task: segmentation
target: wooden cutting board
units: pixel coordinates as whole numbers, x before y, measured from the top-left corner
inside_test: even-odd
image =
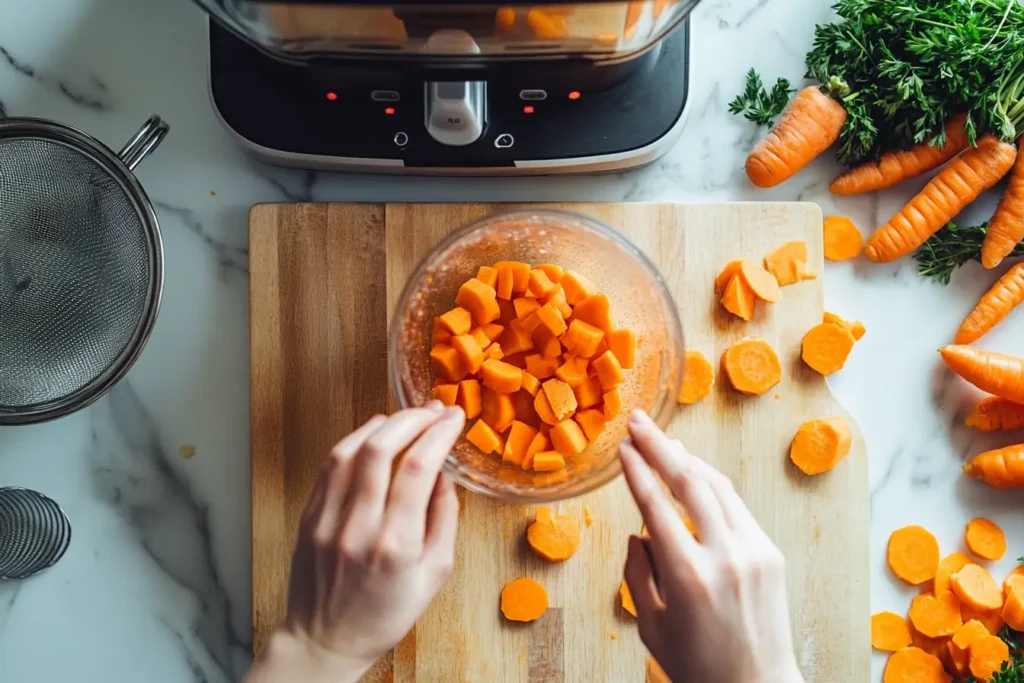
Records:
[[[821,378],[800,363],[801,336],[823,317],[821,280],[786,287],[780,304],[762,306],[749,324],[725,314],[716,303],[712,280],[726,262],[743,256],[755,261],[785,241],[799,239],[809,244],[813,269],[822,268],[821,211],[812,204],[747,203],[743,204],[563,204],[556,207],[590,214],[623,231],[661,267],[682,314],[687,345],[716,360],[731,342],[755,334],[771,340],[783,361],[784,379],[776,390],[758,398],[742,397],[725,388],[724,377],[704,402],[681,410],[670,431],[730,477],[762,525],[786,554],[796,653],[807,681],[862,683],[869,678],[868,467],[863,439],[857,434],[852,454],[832,472],[809,479],[788,462],[788,446],[800,422],[843,412]],[[386,372],[388,319],[408,275],[434,244],[452,230],[507,205],[280,204],[255,206],[250,217],[250,253],[253,615],[256,650],[285,611],[289,561],[300,512],[329,447],[373,414],[389,408]],[[524,549],[523,535],[534,510],[463,492],[455,574],[410,635],[366,677],[371,682],[487,683],[642,682],[646,656],[633,619],[622,611],[617,598],[628,534],[639,531],[640,518],[621,478],[592,494],[556,505],[558,511],[582,519],[584,507],[594,516],[578,553],[567,563],[548,566]],[[509,625],[501,620],[497,600],[503,583],[523,575],[539,579],[549,591],[552,609],[533,625]]]

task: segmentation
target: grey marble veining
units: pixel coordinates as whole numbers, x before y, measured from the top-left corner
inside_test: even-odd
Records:
[[[726,104],[742,86],[744,71],[755,63],[767,80],[782,75],[798,81],[815,23],[829,20],[828,3],[817,0],[705,0],[693,14],[692,100],[686,130],[672,153],[643,170],[595,177],[501,179],[390,178],[336,175],[266,167],[244,157],[212,113],[206,90],[204,16],[186,0],[50,0],[0,4],[0,115],[49,117],[82,128],[118,149],[150,113],[158,113],[173,126],[169,138],[136,170],[159,213],[165,241],[166,277],[163,308],[149,345],[125,382],[95,406],[53,424],[0,431],[0,485],[25,485],[58,499],[74,523],[75,537],[66,557],[53,569],[28,581],[0,583],[0,682],[76,681],[109,683],[237,680],[247,663],[250,640],[247,270],[247,212],[253,203],[269,201],[598,201],[807,200],[852,217],[865,232],[886,220],[921,184],[857,199],[833,197],[826,188],[837,166],[823,158],[780,188],[757,190],[744,179],[742,161],[760,131],[727,113]],[[950,339],[961,318],[994,278],[976,265],[965,267],[947,289],[919,279],[910,260],[883,266],[857,262],[827,265],[824,275],[828,309],[865,322],[869,331],[831,387],[861,423],[871,459],[872,609],[905,610],[913,590],[892,580],[883,564],[890,530],[908,523],[923,523],[937,535],[944,552],[961,549],[963,525],[974,516],[989,516],[1006,528],[1011,550],[993,571],[1004,572],[1024,550],[1024,496],[1013,492],[996,494],[959,474],[963,458],[1021,435],[977,434],[961,427],[975,393],[940,368],[935,348]],[[984,338],[984,347],[1020,353],[1024,316],[1017,316]],[[967,217],[983,217],[995,203],[991,196]],[[182,444],[195,447],[193,458],[179,456]]]

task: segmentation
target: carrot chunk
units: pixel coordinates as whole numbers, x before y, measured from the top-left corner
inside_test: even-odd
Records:
[[[431,349],[430,356],[432,367],[436,375],[450,382],[457,382],[466,376],[467,370],[458,351],[454,348],[446,344],[436,344]]]
[[[487,336],[482,327],[478,327],[471,330],[470,334],[476,342],[479,347],[484,351],[490,345],[491,341]]]
[[[961,552],[954,552],[941,559],[937,567],[934,579],[934,592],[937,594],[946,590],[951,590],[951,584],[950,579],[951,575],[973,561]]]
[[[521,466],[523,470],[529,470],[533,468],[533,462],[536,454],[542,452],[549,450],[550,446],[550,442],[545,434],[538,432],[529,445],[525,453]]]
[[[572,313],[572,308],[567,302],[565,295],[564,288],[560,285],[556,285],[552,292],[547,298],[546,303],[550,303],[556,307],[562,315],[564,319],[568,319]]]
[[[578,357],[571,357],[558,367],[555,374],[557,378],[572,387],[580,386],[587,381],[588,362],[586,358]]]
[[[458,391],[458,384],[438,384],[433,389],[433,397],[440,401],[446,406],[454,406],[456,403],[456,399]]]
[[[911,635],[909,626],[906,619],[902,616],[891,612],[880,612],[871,616],[871,645],[876,649],[884,651],[894,652],[911,645]]]
[[[573,387],[579,409],[585,409],[592,408],[599,405],[602,401],[602,390],[599,381],[594,377],[586,379],[583,383]]]
[[[887,553],[888,564],[896,576],[913,585],[917,585],[934,578],[939,562],[939,551],[938,544],[934,536],[921,526],[913,525],[898,529],[892,533],[888,542]]]
[[[987,570],[979,565],[969,563],[951,576],[951,588],[961,602],[977,610],[988,611],[1000,610],[1003,605],[1003,596],[1001,590]]]
[[[628,613],[634,617],[638,616],[635,604],[626,582],[622,580],[619,591],[621,607]]]
[[[482,281],[473,278],[468,280],[460,287],[456,299],[458,306],[470,312],[477,325],[481,325],[493,322],[500,317],[500,309],[497,303],[495,290]]]
[[[579,411],[574,415],[574,419],[582,429],[587,440],[592,442],[598,438],[605,428],[606,420],[602,411],[593,409]]]
[[[561,421],[551,429],[548,436],[555,450],[567,458],[576,455],[584,450],[588,444],[587,440],[580,426],[574,420],[566,419]]]
[[[965,419],[965,425],[983,431],[1008,430],[1024,428],[1024,405],[1012,402],[997,396],[989,396],[980,400]]]
[[[453,336],[450,345],[458,352],[464,366],[469,374],[474,374],[478,372],[484,360],[484,355],[483,350],[473,336],[469,334]]]
[[[1001,619],[1012,629],[1018,631],[1024,630],[1024,576],[1016,575],[1008,578],[1004,583],[1006,590],[1005,600],[1001,612]]]
[[[431,340],[431,345],[435,345],[439,343],[449,343],[452,336],[453,336],[445,323],[440,317],[435,317],[434,322]]]
[[[743,260],[735,260],[728,263],[722,270],[716,278],[715,283],[715,293],[720,294],[724,292],[732,278],[738,275]]]
[[[721,305],[729,312],[745,321],[750,321],[753,317],[756,307],[756,295],[746,282],[740,275],[736,275],[728,283],[720,301]]]
[[[488,266],[479,266],[476,279],[486,284],[496,290],[497,286],[497,278],[498,272],[496,268]]]
[[[499,314],[499,318],[498,322],[503,326],[507,326],[509,322],[516,320],[515,310],[511,300],[507,299],[498,298]]]
[[[866,331],[865,326],[859,321],[850,322],[833,313],[825,312],[823,318],[823,323],[832,323],[850,331],[856,341],[862,338]]]
[[[1000,610],[977,610],[973,608],[961,601],[961,613],[964,621],[976,620],[982,623],[991,634],[996,635],[1000,632],[1004,625]]]
[[[554,289],[556,285],[548,276],[545,271],[538,269],[533,269],[530,274],[528,284],[528,289],[534,296],[544,298],[550,295]]]
[[[527,527],[527,540],[534,553],[548,562],[561,562],[570,558],[578,549],[581,539],[580,529],[575,519],[566,515],[553,515],[548,507],[538,507],[536,514],[536,520]]]
[[[555,336],[560,337],[567,331],[567,326],[561,313],[553,303],[549,302],[542,306],[536,311],[536,315],[542,324],[550,330]]]
[[[492,343],[484,349],[484,360],[491,359],[500,360],[504,358],[504,353],[499,343]]]
[[[496,432],[482,420],[477,420],[465,435],[467,440],[486,454],[501,450],[501,440]]]
[[[824,257],[829,260],[836,261],[848,260],[857,256],[861,253],[864,241],[861,233],[849,217],[837,215],[829,215],[824,218],[823,227]]]
[[[508,583],[501,591],[500,607],[505,618],[511,621],[524,622],[534,621],[540,618],[548,608],[548,597],[544,588],[531,578],[521,578]]]
[[[607,333],[613,330],[616,326],[612,315],[610,302],[607,296],[603,294],[592,294],[576,305],[573,310],[573,318],[590,324]]]
[[[563,456],[559,453],[555,451],[543,451],[535,454],[532,465],[534,471],[545,472],[561,470],[565,468],[565,462]]]
[[[973,641],[968,648],[969,654],[969,672],[978,682],[987,683],[992,680],[993,676],[1000,671],[1004,662],[1010,662],[1010,655],[1008,646],[1002,639],[996,636],[988,635]]]
[[[593,361],[592,364],[602,388],[606,390],[610,390],[620,384],[624,379],[622,369],[617,358],[613,352],[610,350],[604,353]]]
[[[620,413],[622,409],[622,401],[620,392],[618,388],[614,388],[603,395],[603,411],[607,421],[610,421]]]
[[[474,419],[478,417],[482,410],[482,393],[480,383],[475,379],[468,379],[461,381],[458,386],[457,404],[462,407],[467,419]]]
[[[509,262],[513,278],[513,282],[512,289],[514,294],[525,294],[528,290],[530,274],[532,270],[528,264],[514,261]]]
[[[713,367],[701,352],[696,350],[687,350],[684,356],[682,381],[676,401],[681,404],[693,404],[698,402],[710,393],[715,381]]]
[[[743,260],[740,265],[739,275],[759,299],[770,303],[774,303],[781,299],[781,291],[778,282],[772,274],[763,268],[749,261]]]
[[[945,591],[939,594],[924,593],[913,598],[909,612],[910,620],[916,630],[927,637],[934,638],[953,634],[962,623],[959,600],[952,591]]]
[[[524,320],[520,321],[520,326],[524,332],[532,336],[533,333],[543,325],[543,321],[539,314],[540,308],[538,310],[527,316]]]
[[[777,354],[765,339],[748,337],[740,340],[728,348],[723,355],[723,368],[734,389],[743,394],[750,395],[758,395],[763,394],[778,384],[782,377],[782,369]]]
[[[576,319],[570,323],[567,330],[561,338],[561,342],[567,350],[585,359],[590,358],[595,354],[601,342],[605,337],[605,333],[600,329],[581,320]]]
[[[888,658],[883,675],[883,683],[949,683],[950,677],[944,670],[941,661],[936,657],[916,647],[906,647],[894,653]]]
[[[832,469],[849,454],[852,442],[852,434],[846,419],[838,416],[807,421],[800,426],[790,448],[790,457],[793,463],[807,475],[816,475]]]
[[[505,329],[502,325],[495,323],[488,323],[480,327],[487,339],[493,342],[497,340]]]
[[[958,676],[964,677],[968,674],[969,656],[969,647],[971,643],[990,634],[984,625],[979,620],[969,620],[957,628],[947,646],[952,664]]]
[[[522,370],[503,361],[488,359],[481,365],[481,375],[485,386],[497,392],[510,394],[520,390],[522,379]]]
[[[565,420],[573,414],[578,406],[575,396],[570,385],[558,379],[549,379],[542,384],[542,390],[545,394],[555,419],[559,421]]]
[[[799,269],[801,265],[805,267],[808,259],[808,251],[806,243],[802,241],[792,241],[784,244],[764,257],[764,266],[767,271],[774,275],[779,285],[784,286],[794,284],[801,280]]]
[[[536,266],[536,270],[543,271],[553,283],[560,283],[564,275],[564,271],[562,267],[554,264],[540,264]]]
[[[526,370],[523,374],[521,389],[532,396],[536,396],[537,392],[539,391],[540,385],[539,379],[527,371]]]
[[[555,416],[554,412],[545,392],[542,390],[536,394],[534,401],[534,408],[541,420],[548,425],[554,426],[558,424],[559,420]]]
[[[571,306],[575,306],[592,294],[596,292],[596,287],[593,282],[581,274],[573,270],[567,270],[559,282],[564,290],[567,302]]]
[[[511,263],[502,261],[495,264],[495,268],[497,272],[497,277],[496,294],[497,298],[505,300],[510,300],[512,296],[514,280]]]
[[[968,523],[965,530],[965,544],[973,554],[987,560],[1000,560],[1005,553],[1007,548],[1005,536],[1001,528],[991,521],[985,518],[975,518]]]
[[[516,316],[519,320],[523,320],[538,309],[539,309],[541,305],[536,298],[519,297],[512,301]]]
[[[518,320],[513,320],[509,324],[500,339],[501,346],[505,355],[512,355],[529,351],[534,349],[534,344],[529,332],[524,328],[524,323]]]
[[[615,355],[623,369],[633,369],[635,361],[635,335],[631,330],[622,328],[613,330],[607,334],[606,338],[609,350]]]
[[[472,324],[471,312],[460,306],[441,315],[439,319],[446,329],[453,335],[467,334],[471,330]]]
[[[527,450],[534,438],[538,433],[537,429],[515,419],[511,424],[511,428],[508,435],[502,456],[503,461],[512,463],[517,466],[521,466]]]
[[[822,323],[813,327],[803,337],[801,354],[802,358],[807,365],[824,376],[829,375],[843,368],[856,340],[851,331],[840,326],[830,323]]]
[[[500,434],[508,430],[516,416],[514,405],[511,395],[507,393],[498,393],[486,388],[482,393],[481,414],[480,419]]]
[[[533,375],[539,380],[544,380],[554,376],[560,365],[559,357],[547,358],[537,354],[533,354],[525,357],[526,371]]]
[[[552,359],[556,358],[562,354],[562,345],[558,338],[545,326],[539,326],[531,334],[535,347],[544,358]]]

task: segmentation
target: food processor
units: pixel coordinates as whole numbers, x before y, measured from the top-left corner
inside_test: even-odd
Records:
[[[195,0],[209,12],[210,90],[213,107],[224,125],[257,157],[275,164],[330,170],[419,174],[488,175],[576,173],[615,170],[649,163],[669,150],[681,132],[687,103],[690,42],[687,14],[699,0],[627,0],[510,6],[489,0],[408,3],[271,0]]]

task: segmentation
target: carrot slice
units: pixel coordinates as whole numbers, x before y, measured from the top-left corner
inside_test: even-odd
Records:
[[[961,603],[961,614],[964,621],[976,620],[982,623],[988,630],[990,634],[997,635],[1003,627],[1004,623],[999,610],[977,610],[962,602]]]
[[[722,270],[716,278],[715,283],[715,294],[723,293],[733,277],[739,274],[742,259],[738,259],[728,263]]]
[[[560,311],[552,302],[548,302],[539,308],[535,314],[543,325],[547,327],[555,336],[560,337],[566,332],[567,326]]]
[[[555,451],[543,451],[535,454],[533,459],[532,466],[534,471],[543,472],[549,472],[565,469],[565,463],[563,455]]]
[[[536,395],[540,388],[540,383],[539,379],[527,371],[523,373],[521,389],[525,391],[532,396],[536,396]]]
[[[496,289],[498,272],[496,268],[489,266],[480,266],[477,272],[476,279],[488,285],[493,289]]]
[[[582,429],[587,440],[592,442],[598,438],[605,428],[606,420],[601,410],[590,409],[580,411],[575,414],[574,419]]]
[[[560,283],[564,275],[564,269],[560,266],[552,264],[540,264],[536,266],[536,270],[543,271],[553,283]]]
[[[529,291],[536,297],[545,298],[549,296],[556,287],[556,283],[551,280],[545,271],[537,269],[533,269],[530,274],[528,284]]]
[[[562,344],[556,336],[545,326],[539,326],[531,334],[535,347],[544,358],[552,359],[556,358],[562,354]]]
[[[555,286],[550,295],[548,295],[546,303],[550,303],[556,307],[562,315],[564,319],[568,319],[571,315],[573,311],[572,307],[567,302],[564,289],[560,284]]]
[[[714,384],[714,370],[711,364],[701,352],[696,350],[686,350],[684,357],[682,382],[677,397],[678,403],[687,405],[696,403],[707,396]]]
[[[457,404],[462,407],[467,419],[474,419],[478,417],[482,410],[482,393],[480,383],[475,379],[468,379],[461,381],[458,386]]]
[[[831,323],[821,323],[811,328],[803,338],[801,354],[802,358],[807,365],[824,376],[834,373],[843,367],[853,347],[855,340],[851,331]]]
[[[521,464],[522,470],[529,470],[533,468],[533,462],[536,454],[542,452],[549,450],[550,446],[550,442],[545,434],[538,432],[527,448],[524,458]]]
[[[739,275],[735,275],[728,283],[720,302],[725,309],[745,321],[750,321],[753,317],[756,307],[756,296],[744,279]]]
[[[949,683],[950,677],[944,670],[941,661],[936,657],[916,647],[906,647],[890,655],[886,663],[883,675],[883,683]]]
[[[976,556],[989,560],[999,560],[1005,554],[1007,547],[1005,536],[1001,528],[993,522],[985,518],[975,518],[966,525],[965,534],[965,543],[970,551]]]
[[[570,357],[557,369],[555,374],[557,378],[572,387],[580,386],[587,381],[588,362],[586,358],[578,357]]]
[[[954,552],[941,559],[937,567],[934,578],[934,592],[937,594],[946,590],[951,590],[950,576],[957,571],[974,561],[966,555],[959,552]]]
[[[977,620],[968,620],[955,631],[951,640],[947,645],[951,660],[957,673],[960,677],[964,677],[968,674],[969,654],[969,646],[975,641],[986,636],[990,635],[983,623]]]
[[[540,308],[541,304],[534,298],[520,297],[512,300],[517,319],[523,320],[531,314]]]
[[[548,436],[555,450],[567,458],[576,455],[584,450],[588,444],[586,437],[578,424],[570,418],[561,421],[551,429]]]
[[[608,345],[608,349],[615,355],[623,369],[630,369],[634,368],[636,343],[634,334],[631,330],[622,328],[613,330],[607,334],[606,339]]]
[[[832,469],[849,454],[852,442],[852,433],[845,418],[838,416],[816,419],[801,424],[792,442],[790,450],[790,458],[795,465],[807,475],[816,475]]]
[[[456,299],[458,305],[469,312],[478,325],[488,324],[500,318],[500,309],[497,303],[495,289],[477,279],[473,278],[468,280],[460,287]]]
[[[1001,610],[1003,603],[1003,596],[999,587],[985,568],[975,564],[968,564],[951,576],[951,588],[961,602],[977,610],[990,611]]]
[[[619,385],[624,379],[622,368],[617,358],[610,349],[592,361],[592,366],[603,389],[609,390]]]
[[[610,302],[607,296],[603,294],[592,294],[576,305],[573,310],[573,318],[589,323],[607,333],[614,329],[615,325],[611,310]]]
[[[992,680],[993,676],[1000,671],[1004,662],[1010,661],[1010,655],[1008,646],[1002,639],[996,636],[988,635],[973,641],[969,647],[969,673],[980,682],[987,683]]]
[[[501,325],[496,323],[489,323],[480,327],[487,339],[493,342],[498,340],[505,328]]]
[[[547,398],[553,414],[556,420],[560,421],[565,420],[570,417],[574,413],[578,406],[574,393],[570,385],[563,381],[558,379],[549,379],[543,383],[541,387]]]
[[[870,623],[871,629],[871,645],[876,649],[884,651],[894,652],[911,645],[911,635],[909,626],[906,619],[902,616],[891,612],[881,612],[872,615]]]
[[[517,420],[513,420],[511,426],[502,455],[503,462],[509,462],[517,466],[521,466],[526,454],[527,449],[539,431],[531,426]]]
[[[543,586],[529,578],[521,578],[508,583],[501,591],[500,607],[505,618],[511,621],[524,622],[534,621],[540,618],[548,608],[548,596]]]
[[[952,591],[945,591],[939,594],[923,593],[913,598],[909,612],[910,620],[916,630],[927,637],[934,638],[953,634],[962,623],[959,600]]]
[[[525,356],[526,371],[533,375],[539,380],[544,380],[554,376],[560,365],[559,357],[546,358],[536,354]]]
[[[567,330],[561,337],[561,342],[567,350],[585,359],[592,357],[596,352],[599,345],[605,337],[605,333],[600,329],[581,320],[576,319],[570,323]],[[609,348],[611,344],[609,340]]]
[[[949,668],[951,668],[948,646],[951,636],[946,636],[935,638],[930,638],[921,634],[911,626],[912,646],[917,648],[938,659],[942,663],[944,668],[949,664]]]
[[[1007,626],[1016,631],[1024,631],[1024,576],[1016,575],[1007,578],[1003,585],[1007,588],[1004,604],[1000,613],[1001,617]]]
[[[513,319],[508,325],[504,333],[500,338],[500,343],[505,355],[513,355],[533,350],[534,348],[534,343],[529,333],[525,327],[525,322]]]
[[[458,384],[442,384],[434,386],[433,390],[433,397],[440,401],[446,406],[454,406],[456,403],[456,399],[458,392]]]
[[[749,261],[743,260],[740,265],[739,274],[758,298],[770,303],[774,303],[781,299],[781,292],[778,282],[772,274],[763,268]]]
[[[490,346],[491,341],[487,336],[482,327],[478,327],[471,330],[469,334],[473,337],[479,347],[484,350]]]
[[[496,392],[488,388],[482,391],[481,414],[481,420],[487,424],[500,434],[505,432],[516,418],[515,408],[510,394]]]
[[[564,290],[567,303],[571,306],[575,306],[592,294],[596,292],[596,287],[593,282],[581,274],[573,270],[567,270],[561,278],[560,283]]]
[[[440,343],[433,346],[430,353],[430,358],[433,370],[437,376],[450,382],[457,382],[466,376],[467,370],[458,351],[449,345]]]
[[[896,576],[913,585],[918,585],[934,577],[939,564],[939,548],[935,537],[923,527],[916,525],[911,525],[896,530],[891,534],[887,548],[887,559],[890,567]]]
[[[802,241],[792,241],[784,244],[764,257],[764,268],[774,276],[780,286],[792,285],[801,280],[799,264],[805,267],[808,259],[808,251],[806,243]]]
[[[781,381],[782,369],[777,355],[769,343],[761,338],[744,338],[729,347],[723,355],[723,367],[734,389],[743,394],[750,395],[759,395],[765,393]]]
[[[473,336],[469,334],[453,336],[451,340],[450,345],[458,352],[464,366],[469,374],[474,374],[479,371],[484,361],[484,355],[483,350]]]
[[[509,300],[512,296],[514,280],[511,262],[499,262],[494,265],[497,272],[497,278],[496,295],[498,299]]]
[[[594,377],[586,379],[582,384],[573,387],[579,409],[588,409],[599,405],[602,401],[602,390],[599,381]]]
[[[606,420],[610,421],[620,413],[622,409],[622,401],[620,392],[618,388],[614,388],[603,395],[603,410]]]
[[[439,343],[449,343],[452,336],[453,336],[447,326],[441,318],[438,317],[434,319],[431,341],[431,346],[435,345]]]
[[[527,540],[534,553],[543,559],[552,563],[565,561],[571,557],[579,547],[581,539],[580,529],[574,518],[566,515],[553,515],[548,507],[538,507],[536,514],[536,520],[527,527]]]
[[[837,215],[829,215],[824,218],[823,225],[824,256],[827,260],[838,261],[848,260],[857,256],[861,253],[864,241],[861,233],[848,217]]]
[[[534,401],[534,408],[541,420],[548,425],[554,426],[558,424],[559,420],[555,416],[546,394],[544,391],[538,391]]]
[[[627,583],[622,580],[619,591],[621,607],[628,613],[634,617],[638,616],[637,615],[636,607]]]
[[[497,451],[500,452],[502,448],[501,440],[497,433],[488,425],[482,420],[477,420],[465,435],[467,440],[486,454]]]
[[[966,417],[965,425],[983,431],[1010,430],[1024,428],[1024,404],[1015,403],[997,396],[989,396],[982,399]]]
[[[484,360],[491,359],[502,360],[505,356],[500,344],[496,343],[492,343],[485,348],[483,353],[484,357]]]
[[[1013,579],[1019,576],[1024,576],[1024,565],[1019,565],[1010,571],[1004,579],[1003,582],[1003,590],[1005,594],[1009,592],[1008,584],[1012,578]]]
[[[471,330],[472,324],[472,317],[469,311],[461,307],[457,307],[441,315],[439,319],[446,329],[453,335],[467,334]]]
[[[833,313],[825,312],[823,316],[823,322],[837,325],[846,329],[853,335],[855,341],[859,341],[866,332],[865,326],[859,321],[850,322]]]
[[[509,394],[520,390],[523,370],[500,360],[488,359],[482,364],[480,372],[484,385],[496,392]]]

